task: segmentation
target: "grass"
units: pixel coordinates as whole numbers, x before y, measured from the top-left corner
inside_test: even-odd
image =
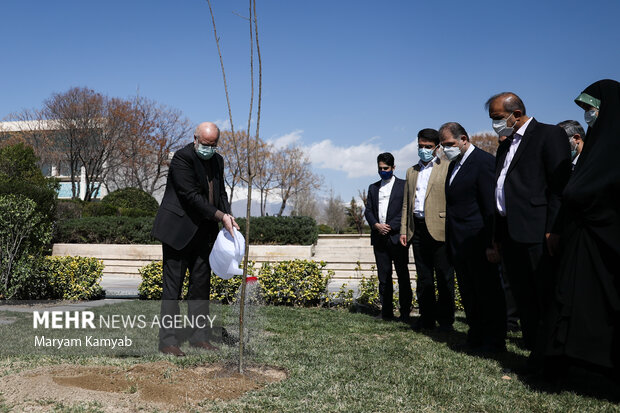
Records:
[[[466,328],[461,319],[455,324],[457,332],[424,334],[412,331],[402,323],[377,321],[365,314],[353,314],[346,311],[312,308],[260,307],[255,310],[260,327],[252,332],[247,354],[247,364],[278,366],[288,370],[289,378],[229,402],[204,400],[201,404],[203,410],[221,412],[526,412],[620,412],[620,387],[601,376],[578,370],[555,387],[521,381],[516,375],[506,371],[519,366],[524,360],[527,353],[520,348],[520,334],[510,334],[508,345],[509,352],[497,358],[481,358],[454,350],[464,340]],[[83,364],[128,364],[163,359],[153,352],[140,357],[120,358],[101,356],[11,356],[0,360],[0,372],[7,374],[38,365],[71,362]],[[223,346],[219,353],[189,352],[188,358],[172,360],[181,366],[190,366],[206,362],[235,361],[236,348]],[[141,301],[92,310],[96,312],[118,312],[120,308],[140,309]],[[62,406],[59,411],[81,411],[82,406]],[[101,406],[87,406],[96,411]]]

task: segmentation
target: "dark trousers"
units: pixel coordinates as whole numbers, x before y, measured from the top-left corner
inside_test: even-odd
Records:
[[[495,347],[504,347],[506,334],[506,313],[505,300],[498,266],[489,262],[486,258],[486,247],[483,242],[472,239],[463,245],[463,250],[460,255],[461,257],[455,266],[459,289],[469,328],[467,336],[467,344],[474,346],[485,345]]]
[[[514,297],[504,269],[505,266],[502,263],[500,266],[500,271],[506,306],[507,326],[508,331],[515,331],[519,330],[519,326],[518,321],[519,320],[518,313]]]
[[[393,317],[393,305],[392,262],[394,266],[397,275],[399,288],[399,301],[401,317],[408,317],[411,311],[412,301],[412,292],[408,267],[408,249],[399,243],[394,244],[387,235],[377,237],[373,246],[376,261],[379,284],[379,294],[382,307],[382,315],[385,319]]]
[[[436,321],[442,326],[451,326],[454,322],[455,305],[454,300],[454,270],[449,261],[445,242],[436,241],[430,234],[423,219],[415,219],[415,228],[412,243],[417,275],[416,290],[420,313],[420,323],[425,328],[433,328]],[[435,276],[437,281],[438,301],[435,297]]]
[[[181,297],[183,281],[187,270],[189,270],[189,289],[187,298],[188,306],[188,315],[190,320],[199,320],[200,325],[204,324],[204,319],[209,313],[210,282],[211,270],[208,258],[212,248],[215,235],[205,229],[200,228],[190,243],[182,250],[176,250],[168,245],[163,243],[163,288],[161,310],[161,327],[159,333],[159,349],[170,345],[178,346],[184,335],[189,336],[190,343],[197,343],[208,340],[209,336],[207,329],[201,328],[182,329],[181,331],[163,322],[179,314],[179,306],[178,301]]]
[[[522,243],[514,241],[508,231],[505,217],[496,216],[497,229],[500,242],[505,273],[508,279],[515,300],[521,323],[521,327],[525,344],[534,357],[542,355],[544,346],[545,334],[543,323],[545,307],[545,301],[549,301],[552,296],[550,292],[552,277],[549,258],[545,251],[545,247],[542,241],[538,243]]]

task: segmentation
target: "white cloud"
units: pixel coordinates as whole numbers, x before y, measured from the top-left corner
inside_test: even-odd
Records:
[[[412,142],[399,149],[393,150],[388,150],[380,146],[376,143],[377,139],[372,139],[359,145],[345,146],[337,146],[330,140],[324,140],[306,147],[305,150],[314,166],[320,168],[338,170],[346,172],[348,178],[373,177],[376,175],[376,158],[378,154],[389,151],[394,155],[396,168],[403,175],[407,168],[415,163],[419,160],[417,153],[417,141]]]
[[[219,119],[212,122],[215,123],[221,131],[228,130],[232,129],[231,128],[230,125],[230,120],[228,119]]]
[[[327,139],[301,147],[309,157],[314,167],[324,169],[341,171],[346,173],[347,178],[374,177],[376,173],[376,158],[379,153],[390,151],[394,156],[397,169],[402,176],[407,168],[418,162],[417,147],[417,141],[413,141],[398,149],[387,149],[383,147],[384,142],[380,136],[374,136],[357,145],[343,146],[335,144],[332,140]],[[281,136],[266,141],[278,149],[302,142],[303,130],[298,129]]]
[[[346,172],[348,178],[354,178],[372,175],[376,173],[375,169],[373,165],[376,161],[376,157],[381,151],[377,144],[365,142],[359,145],[345,147],[336,145],[330,140],[324,140],[306,147],[305,150],[314,166],[320,168],[338,170]]]
[[[298,129],[277,138],[268,140],[267,142],[273,145],[275,149],[279,149],[287,147],[300,141],[302,136],[303,130]]]

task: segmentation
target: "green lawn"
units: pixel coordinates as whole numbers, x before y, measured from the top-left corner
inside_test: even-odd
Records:
[[[620,411],[620,387],[598,375],[579,370],[556,386],[546,387],[540,384],[523,382],[515,375],[506,371],[522,363],[526,353],[518,347],[519,335],[511,334],[508,346],[509,352],[495,359],[481,358],[451,349],[464,340],[465,325],[458,320],[456,333],[420,334],[400,323],[376,321],[370,316],[340,310],[275,307],[261,307],[256,311],[259,326],[252,331],[247,356],[248,363],[283,367],[289,372],[289,378],[230,402],[202,402],[205,411],[230,412],[546,412]],[[111,358],[99,356],[11,356],[0,360],[0,375],[9,374],[36,365],[65,362],[119,364],[158,360],[164,357],[154,353],[140,358]],[[173,360],[182,365],[188,365],[234,359],[237,348],[224,346],[218,354],[191,352],[187,358]],[[93,311],[115,311],[119,308],[144,305],[139,302],[119,304],[116,310],[101,308]],[[4,407],[0,401],[0,413]]]

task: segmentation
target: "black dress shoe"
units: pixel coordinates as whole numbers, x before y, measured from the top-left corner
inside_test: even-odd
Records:
[[[187,355],[177,346],[169,345],[171,346],[166,346],[162,348],[160,348],[160,352],[164,354],[171,355],[173,355],[177,357],[183,357]]]
[[[435,329],[435,324],[433,323],[429,323],[425,322],[419,318],[418,319],[412,322],[411,324],[411,328],[415,331],[420,331],[424,330],[426,331],[430,331]]]
[[[397,318],[398,323],[399,322],[402,322],[407,324],[411,324],[412,320],[410,316],[407,315],[405,316],[402,315]]]

